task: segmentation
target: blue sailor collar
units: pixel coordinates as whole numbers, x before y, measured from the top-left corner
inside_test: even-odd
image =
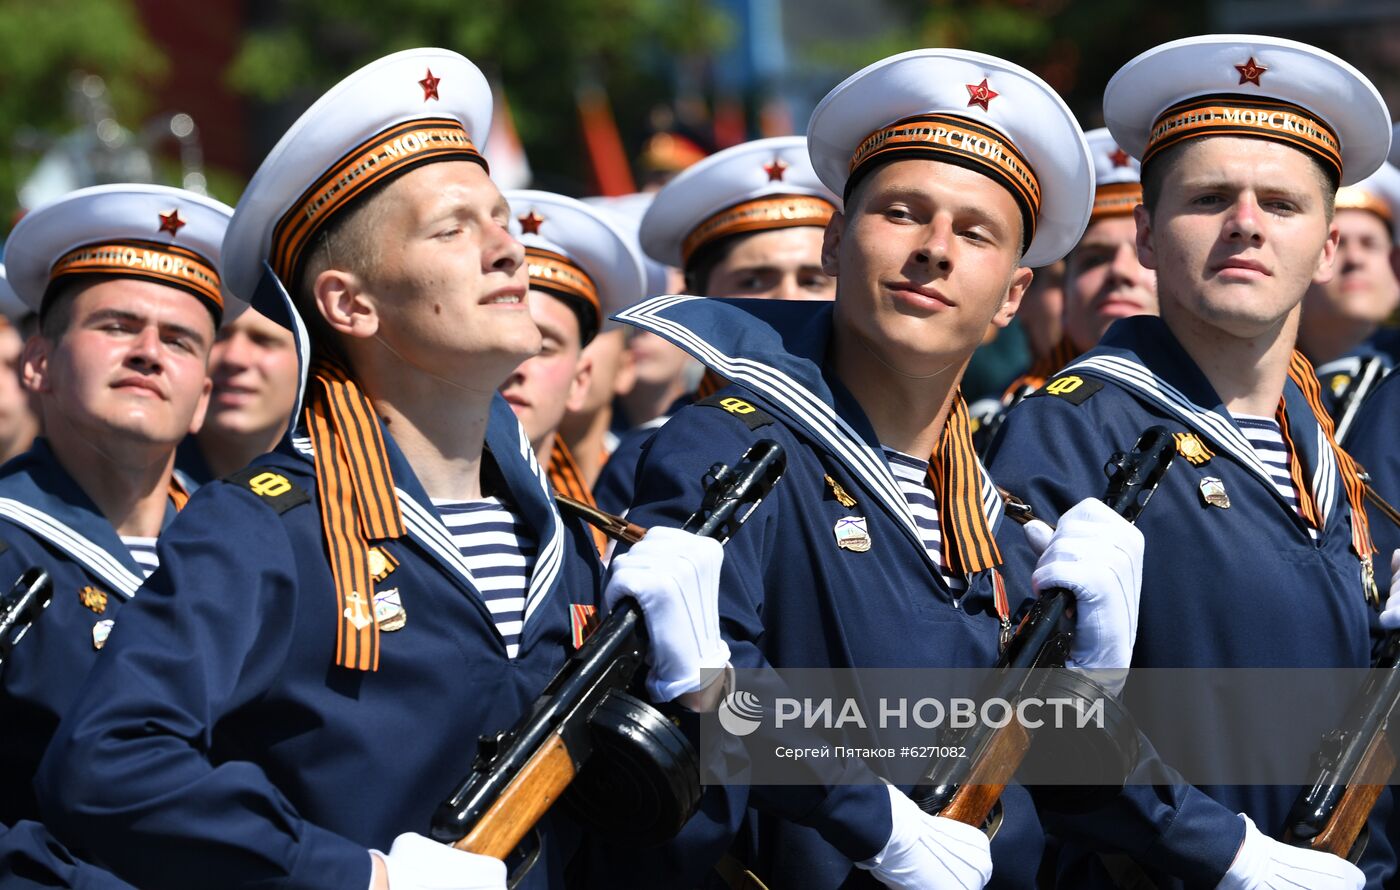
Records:
[[[134,595],[143,582],[144,574],[111,524],[89,497],[63,468],[44,438],[38,438],[29,451],[11,460],[0,471],[0,517],[40,538],[101,579],[117,593],[128,598]],[[168,501],[163,526],[167,526],[176,514],[175,506]]]
[[[536,458],[522,426],[502,396],[493,395],[484,446],[494,460],[508,493],[507,499],[537,536],[537,550],[526,599],[522,648],[540,631],[530,619],[556,586],[566,550],[565,531],[547,475]],[[382,420],[380,426],[407,534],[444,569],[447,575],[485,603],[480,588],[412,468]],[[314,450],[303,426],[291,438],[291,449],[278,449],[310,464],[306,472],[314,475]]]
[[[1158,316],[1138,316],[1115,321],[1097,347],[1065,367],[1061,375],[1082,373],[1115,381],[1139,398],[1168,412],[1254,474],[1281,503],[1286,503],[1275,487],[1270,474],[1199,367]],[[1314,412],[1302,390],[1291,378],[1285,380],[1283,396],[1295,458],[1299,460],[1321,514],[1323,529],[1338,511],[1341,480],[1335,455]]]
[[[830,303],[722,299],[677,295],[647,299],[614,316],[617,320],[651,332],[680,347],[723,378],[743,386],[819,444],[869,490],[881,507],[894,519],[932,567],[913,515],[895,480],[870,423],[850,392],[825,368],[834,308]],[[982,504],[994,534],[1002,517],[1002,502],[987,471],[978,463],[982,478]]]
[[[1338,374],[1344,374],[1353,378],[1360,373],[1362,362],[1372,358],[1381,358],[1383,362],[1382,366],[1387,372],[1395,366],[1397,358],[1400,354],[1400,331],[1392,328],[1383,328],[1342,356],[1316,366],[1316,372],[1319,379]]]

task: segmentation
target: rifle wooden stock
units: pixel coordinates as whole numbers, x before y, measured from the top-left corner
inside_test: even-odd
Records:
[[[1348,785],[1323,831],[1310,840],[1300,841],[1290,836],[1284,837],[1289,843],[1331,853],[1347,858],[1366,824],[1374,805],[1388,783],[1396,765],[1396,760],[1386,733],[1382,732],[1373,737],[1352,783]]]
[[[514,778],[468,834],[452,845],[458,849],[502,859],[508,856],[565,791],[576,775],[573,760],[562,737],[556,734],[545,743]]]
[[[1381,655],[1357,696],[1352,701],[1342,728],[1325,734],[1318,756],[1317,778],[1298,795],[1284,827],[1284,840],[1295,846],[1322,850],[1348,858],[1360,855],[1362,845],[1357,844],[1374,804],[1389,781],[1397,763],[1387,728],[1400,700],[1400,632],[1392,631],[1386,638]]]
[[[984,825],[1005,788],[1030,749],[1031,737],[1023,726],[1014,721],[997,731],[987,744],[968,776],[967,784],[961,785],[948,805],[939,815],[979,828]]]
[[[557,803],[599,751],[598,729],[606,743],[619,735],[597,719],[612,713],[610,702],[625,711],[626,725],[621,729],[636,781],[643,758],[670,782],[661,792],[676,805],[669,810],[660,807],[668,831],[677,831],[699,801],[699,771],[689,742],[682,735],[674,745],[661,736],[678,736],[680,731],[652,708],[626,694],[645,658],[646,640],[641,608],[626,598],[608,614],[543,689],[530,709],[507,731],[482,739],[472,770],[434,813],[429,836],[456,848],[504,859],[513,852],[541,818]],[[682,527],[686,531],[725,543],[771,490],[785,470],[785,454],[775,441],[765,439],[753,444],[736,465],[714,464],[706,475],[703,504]],[[647,532],[632,522],[560,496],[559,504],[619,540],[635,544]],[[675,753],[683,747],[690,756]]]
[[[982,829],[995,804],[1031,750],[1033,732],[1015,720],[998,729],[977,725],[957,740],[968,747],[970,762],[950,759],[934,760],[910,796],[925,813],[944,816]],[[994,667],[999,675],[988,685],[989,699],[1020,701],[1027,691],[1029,669],[1064,668],[1071,633],[1063,626],[1075,600],[1071,591],[1054,588],[1044,591],[1025,617]],[[1105,468],[1110,480],[1103,501],[1128,522],[1135,521],[1172,462],[1175,453],[1172,438],[1164,426],[1154,426],[1144,431],[1131,453],[1115,452]],[[1001,490],[1008,516],[1023,524],[1033,518],[1029,506]],[[1105,694],[1089,683],[1096,694]]]

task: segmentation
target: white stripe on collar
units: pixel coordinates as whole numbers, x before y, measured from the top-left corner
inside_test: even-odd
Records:
[[[659,334],[685,348],[720,375],[765,396],[807,422],[831,452],[868,485],[883,504],[894,515],[930,566],[937,569],[925,552],[912,513],[882,455],[865,443],[852,427],[829,406],[782,371],[758,361],[724,354],[681,323],[664,317],[661,313],[675,305],[703,298],[691,296],[663,296],[644,301],[618,314],[618,319]],[[996,493],[995,486],[978,460],[983,477],[983,503],[986,508]],[[1000,510],[1000,497],[995,497],[996,506],[987,512],[993,527]]]
[[[137,592],[143,581],[110,553],[53,517],[14,499],[0,497],[0,515],[41,537],[111,585],[121,595],[130,598]]]
[[[564,528],[548,475],[540,464],[524,429],[517,419],[518,442],[520,450],[541,488],[550,516],[549,540],[539,547],[527,597],[523,620],[526,625],[553,586],[563,564],[564,548]]]
[[[1275,488],[1268,470],[1245,437],[1233,423],[1219,413],[1202,407],[1193,402],[1174,386],[1143,365],[1118,356],[1098,355],[1079,359],[1065,368],[1061,374],[1082,370],[1092,370],[1114,379],[1148,398],[1192,426],[1207,433],[1211,440],[1259,478],[1273,495],[1282,502],[1282,497]],[[1315,500],[1323,511],[1321,525],[1325,529],[1335,489],[1335,460],[1329,445],[1319,450],[1321,457],[1313,481],[1313,492]]]

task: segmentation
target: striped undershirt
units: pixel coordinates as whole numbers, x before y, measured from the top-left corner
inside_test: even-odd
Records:
[[[943,581],[952,590],[963,590],[967,586],[964,579],[951,573],[944,559],[938,507],[933,489],[930,483],[928,462],[887,447],[882,446],[887,461],[901,491],[910,508],[921,538],[927,553],[936,566]]]
[[[494,623],[506,646],[508,657],[515,658],[518,654],[529,582],[535,556],[535,540],[528,527],[511,506],[494,496],[472,501],[431,500],[472,574],[491,614]]]
[[[1281,427],[1275,419],[1243,414],[1232,414],[1233,418],[1268,471],[1274,486],[1292,508],[1301,515],[1299,495],[1295,488],[1290,470],[1288,450],[1283,438]],[[1317,531],[1309,525],[1309,530],[1313,538],[1317,538]]]
[[[148,578],[159,566],[159,558],[156,551],[157,537],[129,536],[122,535],[121,540],[128,550],[134,560],[143,572],[143,577]]]

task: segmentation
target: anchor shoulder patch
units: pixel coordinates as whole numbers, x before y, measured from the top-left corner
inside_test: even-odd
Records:
[[[701,406],[718,408],[738,418],[752,430],[774,423],[776,418],[756,406],[752,402],[733,396],[724,396],[716,394],[695,403]]]
[[[310,501],[310,497],[306,490],[281,473],[259,466],[252,466],[225,477],[224,481],[247,489],[259,497],[279,515],[295,507]]]
[[[1104,387],[1104,383],[1091,377],[1074,374],[1062,374],[1052,379],[1039,389],[1030,394],[1027,398],[1054,396],[1076,405],[1082,404]]]

